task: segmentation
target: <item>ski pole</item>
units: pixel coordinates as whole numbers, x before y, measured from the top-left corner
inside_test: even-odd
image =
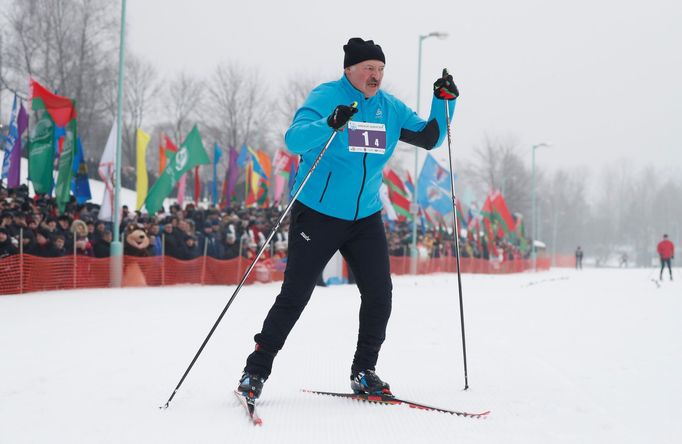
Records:
[[[455,250],[457,271],[460,315],[462,343],[464,370],[465,390],[469,389],[468,380],[467,359],[466,348],[463,301],[462,287],[460,267],[459,234],[457,215],[456,198],[452,168],[452,156],[450,126],[450,119],[449,106],[445,100],[445,107],[447,134],[450,176],[451,191],[453,210],[453,221],[455,244]],[[443,68],[443,78],[448,76],[447,68]]]
[[[323,148],[318,155],[302,182],[298,189],[274,226],[267,238],[243,276],[241,280],[204,340],[167,401],[161,408],[164,409],[168,408],[170,403],[183,383],[195,363],[215,331],[222,319],[234,300],[269,243],[276,233],[280,225],[296,200],[310,177],[337,134],[338,130],[334,130]],[[350,106],[357,109],[357,101]]]

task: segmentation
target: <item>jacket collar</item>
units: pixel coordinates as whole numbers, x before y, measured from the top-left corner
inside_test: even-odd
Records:
[[[374,96],[370,98],[366,99],[363,93],[359,90],[353,86],[344,73],[340,81],[344,89],[352,98],[360,104],[365,103],[369,103],[381,94],[381,90]]]

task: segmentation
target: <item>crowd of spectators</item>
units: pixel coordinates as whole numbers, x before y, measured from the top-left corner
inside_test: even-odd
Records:
[[[174,204],[152,216],[133,211],[124,206],[119,231],[123,242],[128,225],[132,224],[146,232],[150,242],[145,255],[153,256],[166,255],[183,261],[204,255],[217,259],[254,258],[275,225],[282,211],[282,207],[254,208],[231,207],[227,208],[197,208],[192,202],[183,208]],[[57,257],[76,254],[100,258],[109,256],[113,238],[111,222],[98,220],[99,205],[91,203],[77,204],[73,199],[60,215],[54,198],[35,196],[29,197],[26,185],[9,191],[0,186],[0,258],[21,252],[42,257]],[[417,234],[417,252],[420,258],[437,258],[456,254],[452,227],[423,230],[419,227]],[[385,223],[389,250],[391,256],[410,256],[412,252],[412,226],[409,221]],[[459,240],[461,257],[489,259],[491,255],[488,242],[475,236],[472,231],[463,230]],[[272,256],[282,258],[286,256],[288,237],[288,222],[285,218],[262,257],[264,260]],[[501,238],[496,238],[497,253],[507,259],[522,258],[518,245],[513,245]]]
[[[119,234],[125,243],[126,229],[130,224],[145,231],[149,238],[149,246],[144,253],[150,256],[165,255],[184,260],[191,259],[204,255],[218,259],[230,259],[238,257],[254,258],[279,217],[281,208],[219,208],[198,209],[191,202],[182,209],[177,205],[172,205],[167,212],[163,210],[152,216],[133,211],[123,206]],[[113,233],[112,223],[98,220],[99,206],[92,203],[78,204],[73,200],[67,204],[63,213],[59,214],[54,198],[37,196],[29,197],[26,186],[11,190],[0,187],[0,258],[21,252],[42,257],[56,257],[75,254],[100,258],[109,256]],[[286,256],[288,237],[288,224],[285,220],[280,226],[271,243],[271,247],[264,252],[262,258]]]

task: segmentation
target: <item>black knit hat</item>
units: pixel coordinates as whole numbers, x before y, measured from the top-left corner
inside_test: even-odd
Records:
[[[385,63],[385,57],[383,51],[379,45],[374,44],[373,40],[369,40],[365,41],[361,38],[351,38],[343,48],[345,54],[344,61],[344,68],[348,67],[367,60],[379,60]]]

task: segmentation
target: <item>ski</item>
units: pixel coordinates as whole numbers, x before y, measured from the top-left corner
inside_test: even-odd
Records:
[[[242,394],[236,390],[234,392],[236,397],[237,397],[242,405],[246,409],[246,413],[247,413],[253,425],[262,425],[262,419],[258,415],[255,408],[255,400],[249,400]]]
[[[345,398],[353,400],[389,405],[405,405],[411,408],[422,410],[433,411],[464,417],[475,418],[486,418],[490,411],[478,413],[450,410],[426,405],[386,395],[375,395],[344,393],[340,393],[321,391],[302,389],[303,392],[321,395]]]

